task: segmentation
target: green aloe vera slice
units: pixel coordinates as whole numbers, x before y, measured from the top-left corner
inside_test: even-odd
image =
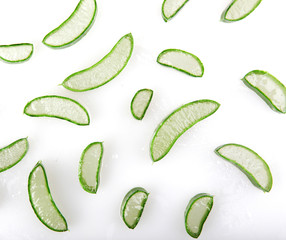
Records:
[[[88,192],[91,193],[96,193],[98,188],[100,177],[100,171],[102,158],[103,150],[103,146],[102,142],[95,142],[90,144],[84,149],[84,150],[82,154],[79,166],[79,180],[83,189]]]
[[[0,172],[2,172],[12,167],[22,160],[26,154],[28,150],[28,142],[27,138],[22,138],[1,149],[0,150]]]
[[[191,199],[188,204],[185,211],[185,227],[188,234],[194,238],[198,238],[200,235],[204,224],[212,208],[213,204],[213,196],[210,195],[205,193],[200,193],[202,194],[198,194]]]
[[[210,100],[200,100],[191,102],[184,105],[177,109],[173,112],[164,120],[160,123],[155,133],[151,142],[151,157],[154,162],[158,161],[164,157],[170,150],[180,136],[198,122],[206,118],[216,112],[220,105],[220,104],[214,101]]]
[[[204,67],[202,63],[198,57],[188,52],[178,49],[167,49],[160,53],[157,59],[157,62],[162,65],[170,67],[185,73],[191,76],[196,77],[202,77],[204,73]]]
[[[72,14],[59,26],[50,32],[44,37],[43,42],[47,46],[55,48],[64,47],[68,46],[76,42],[82,38],[87,32],[91,27],[95,17],[97,6],[95,0],[80,0],[78,4]]]
[[[51,195],[45,170],[43,165],[39,161],[32,170],[29,176],[28,183],[28,189],[29,199],[32,207],[36,215],[41,222],[50,229],[54,231],[60,232],[67,231],[68,229],[67,223],[65,219],[57,207]]]
[[[228,22],[238,21],[243,19],[246,17],[255,10],[257,6],[261,3],[262,0],[234,0],[230,5],[224,12],[222,16],[222,20]]]
[[[166,20],[166,22],[175,16],[178,12],[188,1],[189,0],[164,0],[163,4],[162,5],[162,15],[165,22]]]
[[[27,103],[24,109],[24,113],[29,116],[36,117],[52,117],[62,119],[73,123],[79,125],[89,125],[90,121],[88,113],[84,107],[80,104],[74,100],[69,98],[60,96],[53,95],[44,96],[38,97],[34,99]]]
[[[62,85],[67,89],[73,91],[79,92],[91,90],[99,87],[107,83],[113,79],[124,69],[128,62],[131,56],[133,49],[133,38],[131,32],[121,38],[107,55],[100,60],[100,61],[88,68],[72,74],[63,81]]]
[[[126,195],[123,200],[121,207],[121,215],[125,224],[126,224],[128,228],[133,229],[136,227],[140,219],[144,209],[149,193],[143,188],[137,187],[132,189],[126,194]]]
[[[255,70],[246,74],[242,80],[248,87],[256,92],[272,109],[281,113],[286,113],[286,89],[284,85],[277,79],[273,76],[267,72],[259,70]]]
[[[0,58],[6,62],[13,63],[17,63],[22,62],[27,60],[32,56],[33,50],[33,44],[27,43],[19,43],[21,44],[2,45],[0,45]]]
[[[250,149],[244,146],[237,144],[225,144],[225,145],[218,147],[215,151],[218,155],[236,166],[245,174],[254,185],[265,192],[269,192],[272,187],[272,175],[269,168],[267,164],[257,153]]]
[[[153,95],[153,91],[150,89],[142,89],[138,91],[137,91],[132,100],[131,105],[131,112],[135,119],[142,120],[144,116],[151,101]]]

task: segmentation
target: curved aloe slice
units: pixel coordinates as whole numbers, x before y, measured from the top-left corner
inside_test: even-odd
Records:
[[[194,77],[202,77],[204,72],[204,67],[202,63],[198,57],[192,54],[182,50],[176,49],[167,49],[160,53],[157,59],[157,62],[162,65],[170,67],[185,73]]]
[[[0,45],[0,58],[5,61],[8,62],[13,63],[17,63],[22,62],[27,60],[32,56],[33,50],[33,44],[27,43],[23,43],[19,44],[5,45]]]
[[[23,159],[26,154],[28,150],[28,143],[27,138],[22,138],[1,149],[0,150],[0,172],[2,172],[12,167],[18,163],[19,161]]]
[[[151,157],[154,162],[158,161],[164,157],[170,150],[179,137],[190,128],[198,122],[206,118],[216,112],[220,105],[220,104],[214,101],[210,100],[198,100],[184,105],[177,109],[173,112],[164,120],[160,124],[155,133],[151,142]]]
[[[188,234],[194,238],[198,238],[201,233],[204,223],[206,220],[212,208],[213,204],[213,196],[209,195],[210,194],[200,193],[202,194],[198,194],[191,199],[185,211],[185,227]]]
[[[84,150],[82,154],[79,166],[79,180],[84,190],[90,193],[96,193],[98,188],[99,183],[101,163],[103,151],[103,146],[102,142],[95,142],[90,144],[84,149]]]
[[[85,108],[79,103],[72,99],[60,96],[51,95],[49,96],[42,96],[34,99],[27,103],[24,109],[24,113],[29,116],[36,117],[52,117],[61,119],[66,120],[75,124],[80,125],[88,125],[90,121],[89,116]]]
[[[137,91],[132,100],[131,105],[131,112],[135,119],[142,120],[144,116],[151,101],[153,95],[153,91],[150,89],[142,89],[138,91]]]
[[[238,21],[245,18],[246,17],[252,12],[253,12],[260,3],[263,0],[234,0],[230,5],[224,12],[222,18],[223,21],[228,21],[226,22]]]
[[[243,80],[246,85],[247,86],[251,89],[255,91],[272,109],[282,113],[286,113],[286,89],[285,87],[280,81],[270,74],[264,71],[259,70],[255,70],[246,74],[242,80]]]
[[[43,40],[43,43],[48,46],[57,48],[60,47],[64,47],[70,45],[78,40],[85,35],[90,28],[94,20],[97,7],[95,0],[80,0],[77,6],[71,15],[59,26],[46,35]]]
[[[166,21],[166,22],[176,15],[179,10],[189,1],[187,0],[164,0],[164,1],[162,5],[162,13],[164,21]]]
[[[217,148],[215,151],[221,157],[230,162],[239,168],[250,180],[255,186],[259,188],[265,192],[269,192],[272,187],[272,176],[268,165],[257,153],[250,149],[244,146],[236,144],[227,144]]]
[[[107,55],[98,62],[90,67],[86,69],[82,70],[71,75],[64,80],[62,84],[68,90],[80,92],[94,89],[99,87],[105,84],[110,81],[118,75],[124,68],[127,64],[131,56],[133,49],[133,38],[131,34],[127,34],[121,38]]]
[[[67,223],[65,219],[61,213],[58,209],[55,203],[52,198],[48,184],[46,173],[44,168],[42,164],[38,162],[31,172],[29,176],[28,183],[28,187],[29,199],[32,207],[36,215],[41,222],[50,229],[54,231],[60,232],[67,231],[68,229]]]
[[[121,215],[125,224],[126,224],[128,228],[134,229],[137,225],[140,219],[144,209],[144,207],[148,198],[149,193],[143,188],[138,187],[130,190],[126,195],[123,200],[121,207]]]

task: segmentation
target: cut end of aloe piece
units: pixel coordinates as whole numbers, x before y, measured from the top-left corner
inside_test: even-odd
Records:
[[[80,0],[77,6],[71,15],[59,26],[53,30],[44,37],[43,42],[47,46],[55,48],[64,47],[68,46],[76,42],[84,36],[91,27],[94,20],[97,7],[95,0]]]
[[[167,49],[160,53],[157,59],[157,62],[162,65],[173,68],[180,71],[185,73],[194,77],[202,77],[204,73],[204,67],[202,63],[198,57],[188,52],[182,50],[176,49]]]
[[[263,0],[234,0],[230,5],[224,12],[222,16],[222,21],[229,22],[238,21],[243,19],[253,12],[260,3]]]
[[[154,162],[158,161],[164,157],[170,150],[180,136],[194,125],[200,121],[206,118],[216,112],[220,105],[220,104],[214,101],[210,100],[198,100],[184,105],[177,109],[173,112],[164,120],[160,123],[155,133],[151,142],[151,157]]]
[[[189,0],[164,0],[163,4],[162,5],[162,14],[164,21],[168,21],[175,16],[178,12],[188,1]]]
[[[242,80],[248,87],[256,92],[272,109],[281,113],[286,113],[286,89],[284,85],[277,79],[273,76],[267,72],[259,70],[255,70],[246,74]]]
[[[131,112],[135,119],[142,120],[145,115],[145,114],[150,103],[153,95],[153,91],[150,89],[142,89],[138,91],[137,91],[132,100],[131,105]]]
[[[73,123],[79,125],[88,125],[90,121],[89,116],[85,108],[80,104],[74,100],[69,98],[64,97],[60,96],[51,95],[47,96],[43,96],[36,98],[29,102],[27,104],[24,109],[24,113],[29,116],[36,117],[52,117],[62,119]]]
[[[250,149],[244,146],[237,144],[225,144],[225,145],[218,147],[215,151],[218,155],[238,167],[249,179],[255,186],[259,188],[265,192],[269,192],[272,187],[272,175],[269,168],[267,164],[257,153]]]
[[[124,69],[128,62],[131,56],[133,49],[133,38],[131,32],[121,38],[107,55],[98,62],[90,67],[86,69],[82,70],[71,75],[64,80],[62,84],[66,89],[73,91],[79,92],[91,90],[99,87],[107,83],[113,79]]]
[[[185,211],[185,227],[188,234],[194,238],[198,238],[200,235],[204,224],[212,208],[213,204],[213,196],[210,195],[205,193],[200,193],[202,194],[198,194],[191,199]]]
[[[85,148],[85,149],[82,154],[79,166],[79,180],[83,189],[88,192],[91,193],[96,193],[98,188],[100,177],[100,173],[101,163],[103,151],[103,146],[102,142],[95,142],[90,144]]]
[[[29,176],[28,183],[28,187],[29,199],[32,207],[36,215],[41,222],[50,229],[54,231],[60,232],[67,231],[68,229],[67,223],[65,219],[57,207],[51,196],[46,174],[45,170],[42,164],[38,162],[31,172]]]
[[[148,198],[149,193],[143,188],[138,187],[130,190],[126,195],[123,200],[121,207],[121,215],[125,224],[126,224],[128,228],[133,229],[136,227],[140,219],[144,209],[144,207]]]
[[[22,62],[27,60],[32,56],[33,50],[33,44],[27,43],[22,43],[20,44],[4,45],[0,45],[0,58],[6,62],[13,63],[17,63]]]

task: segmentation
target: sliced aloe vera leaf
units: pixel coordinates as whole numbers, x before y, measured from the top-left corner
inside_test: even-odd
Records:
[[[56,28],[50,32],[44,37],[43,42],[47,46],[55,48],[64,47],[68,46],[76,42],[82,38],[87,32],[91,27],[94,20],[97,8],[96,1],[94,0],[80,0],[78,4],[72,14],[61,24]]]
[[[180,136],[198,122],[206,118],[216,112],[220,105],[220,104],[214,101],[210,100],[200,100],[188,103],[180,107],[173,112],[166,118],[161,122],[156,130],[151,143],[151,148],[150,146],[152,160],[155,162],[163,158],[170,150]]]
[[[166,49],[160,53],[157,59],[157,62],[162,65],[173,68],[180,71],[185,73],[194,77],[202,77],[204,73],[204,67],[202,63],[198,57],[188,52],[178,49]]]
[[[0,45],[0,58],[6,62],[13,63],[17,63],[22,62],[27,60],[32,56],[33,50],[33,44],[27,43],[19,43],[21,44],[2,45]]]
[[[272,187],[272,175],[269,167],[265,161],[254,151],[244,146],[237,144],[225,144],[225,145],[218,147],[215,151],[218,155],[236,166],[245,174],[254,185],[265,192],[269,192]]]
[[[166,22],[175,16],[178,12],[188,1],[189,0],[164,0],[163,4],[162,5],[162,15],[165,22],[166,20]]]
[[[44,96],[38,97],[34,99],[27,103],[24,109],[24,113],[29,116],[36,117],[52,117],[62,119],[73,123],[79,125],[88,125],[90,121],[88,113],[84,107],[76,101],[72,99],[65,97],[53,95]]]
[[[133,38],[131,32],[121,38],[107,55],[100,60],[100,61],[88,68],[72,74],[63,81],[62,85],[67,89],[73,91],[79,92],[91,90],[99,87],[107,83],[113,79],[124,69],[128,62],[131,56],[133,49]]]
[[[102,142],[95,142],[90,144],[84,149],[84,150],[81,157],[79,167],[79,180],[81,185],[84,190],[90,193],[96,193],[99,185],[101,164],[103,151],[103,146]]]
[[[27,138],[23,138],[16,141],[1,149],[0,150],[0,172],[2,172],[12,167],[22,160],[26,154],[28,150],[28,142]]]
[[[50,229],[54,231],[60,232],[67,231],[68,229],[67,223],[65,219],[57,207],[51,195],[45,170],[43,165],[39,161],[32,170],[29,176],[28,181],[28,189],[29,199],[32,207],[36,215],[41,222]]]
[[[154,92],[150,89],[142,89],[138,91],[137,91],[133,98],[131,102],[131,112],[135,119],[142,120],[152,99],[153,93]]]
[[[186,208],[185,213],[185,227],[188,234],[194,238],[198,238],[201,233],[204,224],[212,208],[213,204],[213,196],[210,195],[205,193],[200,193],[193,197],[189,202]]]
[[[243,19],[246,17],[256,9],[256,7],[260,4],[262,0],[234,0],[224,12],[222,16],[222,20],[228,22],[238,21]]]
[[[248,87],[256,92],[272,109],[281,113],[286,113],[286,89],[284,85],[277,79],[273,76],[267,72],[259,70],[255,70],[246,74],[242,80]]]
[[[149,193],[143,188],[139,187],[138,187],[131,189],[126,195],[123,200],[121,207],[121,215],[125,224],[126,224],[128,228],[133,229],[136,227],[140,219],[144,209],[144,207],[148,198]]]

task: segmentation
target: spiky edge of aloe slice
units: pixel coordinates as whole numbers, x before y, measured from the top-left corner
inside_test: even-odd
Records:
[[[79,180],[82,187],[85,191],[95,194],[97,191],[99,185],[100,179],[100,170],[102,161],[103,149],[103,143],[101,142],[92,142],[94,143],[90,143],[84,150],[81,156],[80,162],[79,165]],[[99,157],[97,170],[96,173],[96,187],[89,186],[82,175],[82,166],[84,162],[84,158],[86,153],[90,148],[91,147],[95,145],[95,144],[99,144],[101,148],[101,152]]]
[[[168,21],[176,15],[183,7],[189,0],[185,0],[185,1],[173,14],[169,17],[168,18],[165,14],[164,8],[165,4],[168,0],[164,0],[163,4],[162,5],[162,9],[161,7],[163,19],[166,23]]]
[[[6,47],[8,48],[20,46],[31,46],[31,51],[28,56],[23,59],[21,59],[14,61],[12,61],[8,59],[6,59],[0,55],[0,58],[4,61],[10,63],[20,63],[26,61],[31,58],[34,49],[33,44],[29,43],[21,43],[17,44],[5,45],[0,45],[0,47]]]
[[[134,118],[138,120],[142,120],[145,115],[146,112],[149,106],[153,96],[153,90],[149,89],[142,89],[138,91],[137,91],[134,96],[131,102],[131,107],[130,105],[131,111],[131,112]],[[142,115],[140,116],[138,116],[135,114],[133,105],[136,100],[137,96],[142,92],[144,91],[147,91],[151,93],[150,96],[150,97],[147,102],[143,111]]]
[[[52,230],[58,232],[63,232],[68,230],[68,226],[66,220],[62,214],[57,207],[54,201],[50,192],[50,187],[49,189],[48,181],[45,169],[41,162],[42,161],[39,161],[32,170],[29,175],[28,182],[28,186],[29,200],[34,211],[39,220],[47,227]],[[57,229],[53,228],[46,223],[41,217],[34,206],[34,202],[33,204],[31,189],[32,189],[31,183],[31,179],[34,172],[38,167],[42,168],[44,174],[45,184],[48,196],[54,208],[59,215],[62,219],[66,226],[66,228],[64,229]]]

